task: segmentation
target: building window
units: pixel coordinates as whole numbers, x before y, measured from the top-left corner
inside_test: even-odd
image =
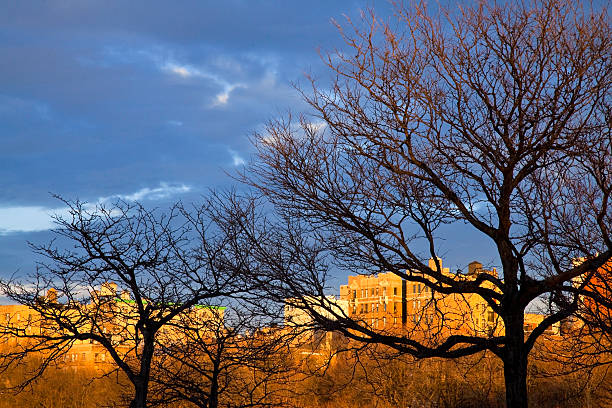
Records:
[[[356,292],[356,290],[354,290],[352,291],[353,295],[353,298],[356,298],[357,297]]]
[[[365,289],[365,296],[367,299],[368,295],[368,289]]]
[[[494,315],[494,312],[493,311],[489,311],[488,314],[488,321],[492,323],[493,323],[495,319]]]
[[[397,287],[394,287],[393,290],[393,295],[396,296],[397,296]]]
[[[387,292],[386,294],[387,290],[386,289],[388,288],[384,287],[383,290],[383,296],[386,296]]]
[[[383,303],[383,309],[386,313],[387,308],[387,304],[385,303]]]

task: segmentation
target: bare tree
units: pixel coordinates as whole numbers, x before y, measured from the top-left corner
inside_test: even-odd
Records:
[[[556,0],[497,4],[485,2],[431,15],[422,3],[411,9],[398,4],[392,23],[377,19],[373,12],[364,14],[362,23],[339,26],[347,47],[324,58],[336,78],[328,88],[312,82],[312,91],[301,91],[315,115],[271,121],[265,131],[254,136],[259,156],[242,179],[259,190],[277,211],[276,235],[271,220],[257,234],[245,216],[243,231],[257,243],[273,280],[277,297],[321,296],[317,308],[303,303],[319,325],[365,343],[381,343],[417,357],[460,357],[488,350],[503,361],[507,407],[527,407],[527,358],[537,339],[553,325],[575,313],[591,276],[612,256],[612,203],[611,99],[612,65],[610,26],[607,12]],[[504,329],[486,333],[452,333],[425,341],[410,331],[388,334],[338,312],[331,320],[320,308],[334,309],[323,300],[328,284],[324,259],[360,273],[393,272],[409,282],[425,285],[435,297],[478,297],[499,317]],[[439,228],[452,223],[480,233],[494,245],[503,277],[476,270],[468,280],[464,274],[445,273],[438,260],[445,248]],[[550,307],[548,316],[528,334],[524,330],[525,307],[544,298]]]
[[[288,402],[283,398],[291,370],[288,343],[290,333],[278,327],[267,326],[269,320],[247,305],[235,302],[229,307],[216,309],[216,315],[201,320],[192,315],[185,315],[173,324],[173,329],[160,338],[158,357],[154,362],[153,397],[152,403],[163,405],[186,400],[195,406],[203,408],[231,407],[235,408],[288,406]]]
[[[34,251],[43,257],[35,272],[27,279],[13,279],[0,282],[3,294],[31,311],[27,322],[19,324],[10,321],[2,325],[2,338],[17,339],[19,344],[2,355],[2,368],[18,363],[28,354],[38,354],[42,360],[31,378],[41,374],[50,364],[63,359],[73,345],[84,342],[98,344],[106,350],[118,370],[123,371],[135,389],[130,407],[146,407],[152,367],[158,337],[187,315],[203,320],[210,317],[215,304],[249,291],[249,285],[224,257],[234,235],[229,224],[214,220],[211,208],[205,206],[190,213],[178,204],[166,211],[148,210],[137,204],[118,202],[109,207],[62,200],[68,208],[68,215],[55,217],[57,228],[53,231],[57,239],[45,245],[30,244]]]

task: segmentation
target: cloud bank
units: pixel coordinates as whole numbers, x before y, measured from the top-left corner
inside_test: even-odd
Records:
[[[53,216],[63,217],[68,215],[68,209],[65,207],[59,207],[55,208],[40,206],[16,206],[4,207],[0,206],[0,235],[6,235],[25,232],[35,232],[48,230],[54,227]],[[185,184],[181,184],[161,182],[158,187],[146,187],[129,194],[117,194],[98,198],[95,202],[90,204],[92,209],[98,204],[108,203],[118,199],[128,201],[153,201],[165,199],[192,191],[192,187]]]

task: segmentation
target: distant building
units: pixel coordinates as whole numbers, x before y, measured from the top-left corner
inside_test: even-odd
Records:
[[[103,334],[113,342],[118,353],[124,355],[135,351],[136,341],[135,329],[137,316],[135,301],[131,299],[127,290],[119,293],[115,283],[105,283],[91,293],[91,302],[87,304],[60,304],[55,289],[50,289],[44,297],[40,299],[41,304],[48,304],[54,311],[77,321],[84,333],[92,331],[95,323],[95,329]],[[61,330],[53,320],[42,317],[40,313],[25,305],[0,305],[0,348],[17,348],[33,343],[35,335],[47,333],[54,335],[60,334]],[[63,357],[67,365],[92,365],[112,363],[110,356],[103,346],[92,340],[75,340]],[[223,319],[225,307],[217,307],[196,305],[188,311],[190,318],[201,321],[216,319]],[[160,331],[158,336],[161,342],[181,342],[181,333],[171,325],[165,325]],[[183,316],[176,316],[176,322]]]
[[[540,313],[525,313],[524,318],[524,329],[526,335],[530,333],[548,316]],[[561,331],[561,322],[557,322],[550,327],[544,332],[548,334],[560,335]]]
[[[290,334],[290,346],[298,359],[305,356],[311,358],[316,357],[328,361],[334,360],[334,353],[340,343],[346,340],[340,333],[325,330],[317,325],[313,314],[317,314],[329,320],[348,317],[348,301],[331,296],[320,297],[314,296],[307,296],[302,298],[293,298],[285,299],[284,312],[284,334]]]
[[[312,315],[309,311],[310,308],[316,313],[328,319],[335,320],[337,316],[344,317],[348,317],[348,301],[343,299],[339,299],[334,296],[319,297],[309,296],[302,298],[293,298],[285,300],[284,313],[284,325],[290,327],[296,327],[313,326],[313,320]]]
[[[454,334],[476,334],[483,335],[497,333],[503,330],[501,320],[481,297],[476,295],[466,294],[457,294],[445,295],[435,292],[424,283],[408,281],[393,273],[388,272],[375,275],[349,276],[347,285],[340,286],[340,298],[348,302],[348,311],[350,317],[375,330],[405,331],[410,330],[426,337]],[[497,278],[497,270],[485,270],[481,263],[475,261],[469,264],[467,274],[451,274],[449,268],[442,267],[442,260],[438,259],[441,273],[457,281],[473,279],[480,273],[488,273]],[[437,271],[436,262],[430,258],[428,267]],[[482,286],[491,286],[490,282],[484,282]],[[413,272],[414,276],[425,276]]]
[[[586,290],[604,299],[612,299],[612,260],[608,260],[605,264],[600,267],[584,286]],[[587,320],[607,324],[612,321],[612,308],[605,306],[591,298],[586,296],[582,298],[583,309],[582,312]],[[576,286],[584,283],[584,278],[581,282],[576,282]]]

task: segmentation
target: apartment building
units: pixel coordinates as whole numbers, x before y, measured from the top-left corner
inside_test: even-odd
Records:
[[[127,291],[119,291],[115,283],[104,283],[96,290],[92,290],[89,304],[60,304],[55,290],[50,289],[40,301],[53,306],[54,311],[74,321],[84,333],[92,331],[102,334],[113,343],[116,351],[120,354],[126,355],[134,351],[137,344],[136,328],[138,315],[135,302],[130,297]],[[36,341],[35,335],[55,335],[61,334],[61,330],[53,320],[42,316],[35,310],[25,305],[0,305],[0,348],[18,349]],[[106,349],[95,341],[87,339],[71,341],[70,349],[63,353],[64,362],[68,365],[104,365],[112,361]],[[160,342],[180,342],[182,333],[175,328],[180,326],[179,319],[187,317],[193,322],[223,321],[225,307],[204,306],[196,305],[190,309],[186,315],[173,318],[176,325],[164,325],[157,335]]]
[[[585,289],[605,299],[612,299],[612,260],[609,260],[597,270],[597,273],[591,277],[585,285]],[[583,296],[582,301],[584,307],[582,312],[588,320],[599,322],[607,322],[612,321],[612,309],[595,301],[591,298]],[[576,287],[577,286],[585,282],[583,278],[581,282],[575,282]],[[579,260],[575,263],[578,264],[584,260]]]
[[[334,320],[336,316],[348,316],[348,308],[349,300],[339,299],[334,296],[327,296],[322,298],[316,297],[307,297],[299,299],[294,298],[285,300],[284,311],[284,325],[288,327],[304,327],[309,326],[312,322],[312,318],[307,309],[311,308],[317,313],[329,319]]]
[[[410,330],[424,337],[458,334],[473,334],[484,335],[498,333],[504,329],[500,319],[480,296],[473,295],[444,295],[434,292],[425,284],[405,280],[395,274],[388,272],[375,275],[367,275],[349,276],[347,285],[340,286],[340,299],[348,301],[348,314],[352,318],[375,330],[403,331]],[[488,273],[498,277],[496,269],[485,270],[480,262],[475,261],[469,264],[467,274],[452,274],[448,267],[443,267],[442,260],[438,258],[438,266],[434,260],[429,259],[429,268],[436,270],[440,267],[440,272],[456,280],[473,279],[480,273]],[[486,281],[483,285],[491,285]]]

